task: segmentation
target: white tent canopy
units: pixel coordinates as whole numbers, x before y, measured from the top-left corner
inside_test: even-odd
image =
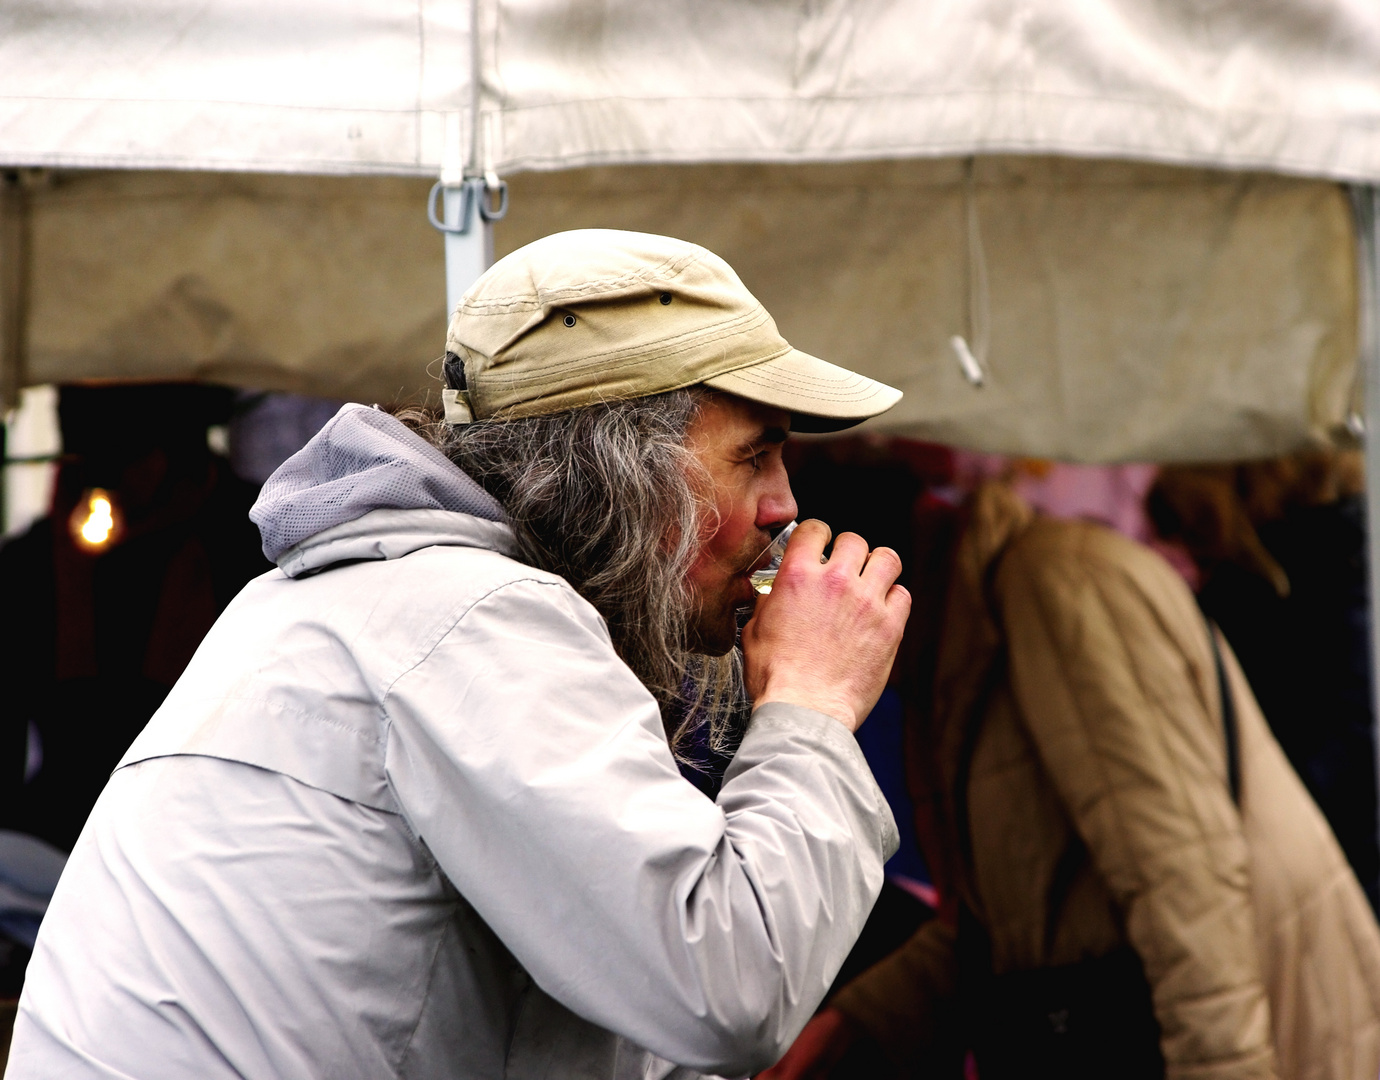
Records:
[[[469,113],[471,64],[470,5],[464,0],[412,4],[372,0],[215,0],[194,4],[161,0],[24,0],[0,4],[0,162],[22,165],[342,174],[434,174],[440,169],[445,118]]]
[[[974,0],[962,4],[903,0],[830,0],[817,4],[741,4],[733,0],[613,1],[597,6],[533,0],[487,9],[484,106],[492,132],[491,158],[501,168],[547,168],[643,161],[820,161],[1019,152],[1129,158],[1355,179],[1380,178],[1380,8],[1368,0],[1275,0],[1206,4],[1193,0]]]
[[[733,0],[474,0],[208,0],[191,6],[170,0],[23,0],[0,4],[0,162],[21,165],[437,175],[448,153],[470,157],[473,110],[482,116],[475,165],[505,172],[602,164],[730,161],[793,162],[1026,153],[1123,158],[1365,181],[1380,180],[1380,11],[1371,0],[1260,0],[1235,4],[1144,0],[832,0],[811,4]],[[469,73],[476,60],[482,75],[477,101]]]
[[[495,172],[513,178],[512,212],[495,234],[498,252],[563,226],[606,225],[670,232],[708,244],[737,265],[797,345],[901,384],[909,396],[884,425],[977,448],[1086,460],[1235,457],[1276,453],[1343,430],[1355,406],[1357,287],[1353,226],[1339,180],[1380,181],[1380,8],[1370,0],[1272,0],[1207,6],[1192,0],[833,0],[811,5],[714,0],[559,2],[552,0],[204,0],[0,0],[0,163],[57,170],[9,186],[1,238],[0,352],[16,380],[188,377],[380,399],[426,387],[425,364],[439,352],[445,312],[440,245],[423,223],[424,177]],[[963,381],[949,339],[970,340],[988,375],[982,391]]]

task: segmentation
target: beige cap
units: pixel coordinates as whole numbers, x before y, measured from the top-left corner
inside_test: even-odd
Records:
[[[610,230],[578,230],[551,235],[513,252],[495,264],[467,291],[450,321],[445,349],[463,360],[466,388],[444,391],[448,421],[545,415],[599,402],[640,397],[699,384],[792,412],[797,431],[840,431],[891,408],[902,396],[900,391],[792,348],[780,335],[773,320],[725,261],[700,246],[659,235]]]

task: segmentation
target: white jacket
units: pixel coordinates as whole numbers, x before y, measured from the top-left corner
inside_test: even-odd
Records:
[[[312,533],[312,523],[341,517],[340,483],[371,456],[420,454],[433,472],[444,459],[384,414],[348,407],[300,454],[317,456],[287,500],[306,533],[229,606],[103,793],[61,879],[30,963],[7,1078],[68,1078],[668,1077],[686,1069],[740,1076],[774,1062],[809,1017],[863,925],[896,842],[894,823],[851,735],[829,716],[779,704],[760,707],[714,803],[678,775],[653,698],[614,653],[602,618],[561,579],[514,561],[512,533],[499,521],[445,508],[448,495],[373,499],[377,507]],[[369,450],[381,431],[395,446]]]

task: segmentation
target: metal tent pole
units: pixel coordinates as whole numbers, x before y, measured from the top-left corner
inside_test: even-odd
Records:
[[[428,215],[432,225],[445,234],[447,318],[454,312],[464,293],[493,262],[492,222],[501,219],[507,212],[508,188],[487,164],[485,140],[481,137],[482,113],[482,54],[480,28],[480,0],[470,0],[470,67],[468,117],[468,147],[464,149],[460,115],[452,112],[447,120],[442,172],[428,199]],[[442,196],[442,213],[439,219],[435,210],[438,191]]]
[[[1380,722],[1380,583],[1376,580],[1380,569],[1380,230],[1380,186],[1360,186],[1352,191],[1358,235],[1360,340],[1365,414],[1365,459],[1368,575],[1371,645],[1372,705],[1374,716]],[[1380,777],[1380,737],[1376,738],[1376,775]]]
[[[434,185],[428,202],[428,212],[432,225],[444,233],[446,278],[447,318],[455,311],[463,294],[491,264],[493,259],[492,223],[506,212],[507,190],[504,184],[499,189],[500,203],[491,205],[489,186],[483,178],[469,178],[453,184],[442,179]],[[436,197],[439,191],[442,198],[442,217],[436,215]]]

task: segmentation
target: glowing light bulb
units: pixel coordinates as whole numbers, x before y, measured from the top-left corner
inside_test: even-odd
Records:
[[[90,544],[97,545],[107,542],[114,527],[114,522],[111,503],[108,498],[103,495],[93,493],[89,502],[89,515],[81,530],[82,537]]]
[[[102,489],[94,488],[87,491],[69,520],[74,540],[79,546],[91,551],[99,551],[114,541],[121,530],[117,507],[109,493]]]

